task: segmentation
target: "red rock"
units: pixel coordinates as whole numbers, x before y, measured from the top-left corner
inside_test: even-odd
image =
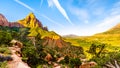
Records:
[[[17,22],[10,22],[9,25],[9,27],[24,27],[24,26]]]
[[[6,18],[1,14],[0,15],[0,26],[9,26],[9,24]]]
[[[45,40],[46,41],[42,44],[45,45],[43,46],[48,45],[52,47],[58,46],[57,47],[61,48],[67,45],[68,44],[61,39],[62,38],[58,39],[54,39],[48,37],[44,38]]]

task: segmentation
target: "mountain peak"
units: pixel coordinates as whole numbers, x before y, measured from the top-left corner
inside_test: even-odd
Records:
[[[33,13],[31,13],[27,15],[24,19],[20,20],[17,22],[8,22],[6,18],[1,14],[0,15],[0,24],[1,26],[16,27],[26,27],[30,28],[29,33],[27,36],[31,38],[31,37],[35,37],[39,35],[40,37],[39,38],[44,40],[45,41],[41,44],[45,45],[58,46],[60,48],[61,48],[66,45],[67,45],[66,41],[65,43],[63,39],[62,41],[62,37],[53,31],[49,31],[47,27],[43,27],[41,22],[37,19]],[[9,24],[6,24],[7,23]]]
[[[34,14],[35,13],[30,12],[27,17],[36,18]]]
[[[30,12],[32,13],[30,13],[23,19],[18,21],[18,23],[22,24],[23,26],[31,28],[34,27],[39,27],[43,28],[43,26],[39,20],[35,17],[34,13]]]

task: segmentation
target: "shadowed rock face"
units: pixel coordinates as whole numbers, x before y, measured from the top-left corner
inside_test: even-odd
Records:
[[[1,13],[0,15],[0,26],[9,26],[9,22],[7,20]]]
[[[17,22],[10,22],[9,25],[9,27],[25,27]]]
[[[47,45],[51,46],[55,47],[53,46],[59,46],[57,47],[61,48],[67,45],[68,44],[61,39],[62,38],[56,39],[54,39],[46,37],[45,39],[44,37],[45,43],[44,41],[43,45]]]

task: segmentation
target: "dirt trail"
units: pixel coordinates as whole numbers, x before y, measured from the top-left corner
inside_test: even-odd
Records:
[[[30,68],[30,67],[20,59],[23,58],[18,55],[20,54],[16,54],[16,50],[17,51],[21,49],[14,47],[9,47],[9,49],[10,49],[12,53],[11,57],[13,58],[13,61],[9,61],[8,64],[8,68]]]

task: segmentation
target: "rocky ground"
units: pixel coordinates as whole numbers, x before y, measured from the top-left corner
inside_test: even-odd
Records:
[[[21,54],[16,54],[20,49],[21,48],[13,47],[9,47],[9,49],[10,49],[12,53],[11,58],[12,56],[13,60],[8,62],[8,68],[31,68],[26,64],[28,63],[24,63],[21,58],[23,58],[19,55]]]

